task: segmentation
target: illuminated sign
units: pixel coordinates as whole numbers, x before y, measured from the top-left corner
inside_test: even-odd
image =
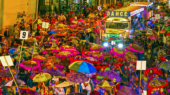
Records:
[[[130,16],[130,12],[128,11],[107,11],[106,14],[107,12],[107,16],[112,17],[129,17]]]
[[[143,8],[130,12],[130,15],[133,16],[145,10],[143,9],[145,8]]]

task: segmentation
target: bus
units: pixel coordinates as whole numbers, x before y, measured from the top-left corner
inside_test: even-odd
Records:
[[[107,17],[105,25],[105,33],[103,34],[104,40],[108,40],[111,37],[117,36],[121,36],[125,38],[130,36],[128,35],[133,32],[134,32],[135,28],[136,26],[136,28],[140,28],[144,25],[144,21],[142,17],[144,10],[144,8],[137,6],[126,6],[128,7],[123,7],[119,9],[114,10],[110,10],[106,11]]]
[[[149,19],[153,17],[154,13],[153,15],[153,11],[154,7],[153,2],[134,2],[129,4],[131,5],[129,6],[139,6],[144,8],[144,15],[145,19]]]

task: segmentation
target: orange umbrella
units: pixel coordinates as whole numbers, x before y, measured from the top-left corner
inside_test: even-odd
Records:
[[[162,34],[166,32],[166,30],[161,30],[160,33],[162,33]]]

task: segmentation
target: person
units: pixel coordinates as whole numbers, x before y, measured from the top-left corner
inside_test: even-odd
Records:
[[[8,40],[9,36],[9,28],[6,28],[6,31],[4,33],[5,39]]]
[[[101,94],[97,91],[95,90],[91,92],[90,95],[99,95]]]
[[[134,84],[136,93],[139,95],[142,95],[142,89],[139,85],[139,81],[135,81]]]
[[[63,14],[62,12],[61,14],[58,19],[59,19],[59,22],[65,23],[63,22],[67,19],[66,18]]]
[[[109,90],[106,90],[104,93],[104,95],[111,95]]]

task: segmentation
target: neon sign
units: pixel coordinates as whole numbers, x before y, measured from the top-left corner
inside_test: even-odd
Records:
[[[107,11],[106,14],[107,12],[107,16],[112,17],[129,17],[130,16],[130,12],[128,11]]]
[[[145,8],[143,8],[130,12],[130,15],[133,16],[145,10],[143,9]]]

